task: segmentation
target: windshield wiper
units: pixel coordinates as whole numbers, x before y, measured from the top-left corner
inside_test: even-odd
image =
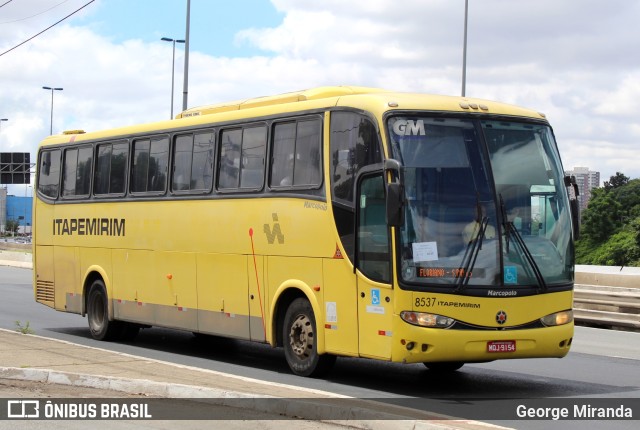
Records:
[[[526,260],[536,279],[538,284],[538,292],[547,290],[547,286],[539,267],[517,228],[515,226],[513,222],[508,220],[502,195],[499,195],[500,201],[500,207],[503,220],[503,226],[505,230],[505,240],[506,252],[509,253],[509,238],[512,234],[515,243],[519,246],[525,259]]]
[[[477,212],[476,225],[478,230],[476,235],[476,228],[473,229],[471,238],[468,243],[462,260],[462,264],[455,277],[456,285],[453,293],[458,293],[468,284],[470,276],[477,259],[479,252],[482,248],[482,243],[484,239],[489,220],[486,216],[482,217],[482,212],[479,200],[477,200]]]

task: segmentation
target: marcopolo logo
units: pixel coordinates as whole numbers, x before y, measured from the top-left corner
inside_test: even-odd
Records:
[[[395,134],[402,136],[410,136],[414,135],[423,136],[426,134],[425,131],[424,120],[397,120],[393,125],[393,130]]]

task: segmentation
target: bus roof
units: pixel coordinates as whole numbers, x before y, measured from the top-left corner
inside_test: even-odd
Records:
[[[177,115],[176,119],[202,115],[206,115],[237,110],[278,105],[282,104],[331,98],[357,94],[367,94],[388,93],[389,91],[376,88],[348,86],[334,86],[332,87],[321,87],[277,95],[260,97],[216,104],[201,106],[188,109]]]
[[[545,119],[544,115],[535,111],[511,105],[485,100],[464,97],[394,92],[384,89],[353,86],[327,86],[271,96],[260,97],[190,108],[177,115],[175,120],[169,120],[86,133],[81,130],[66,131],[62,134],[48,137],[41,144],[46,145],[106,138],[114,138],[152,132],[156,132],[220,122],[228,122],[249,118],[262,118],[272,115],[317,109],[324,109],[337,106],[355,108],[368,111],[380,118],[386,111],[401,110],[418,110],[436,112],[472,113],[502,115],[540,119]]]
[[[403,109],[424,109],[440,111],[470,111],[487,112],[539,118],[545,118],[540,113],[510,105],[485,100],[473,99],[464,97],[444,96],[426,94],[393,92],[388,90],[368,87],[348,86],[330,86],[304,90],[272,96],[267,96],[190,108],[177,115],[176,119],[262,107],[272,107],[284,104],[327,99],[327,105],[334,105],[331,99],[341,99],[342,103],[336,100],[335,106],[352,106],[358,98],[361,103],[367,104],[367,100],[372,101],[384,101],[386,111],[390,108]]]

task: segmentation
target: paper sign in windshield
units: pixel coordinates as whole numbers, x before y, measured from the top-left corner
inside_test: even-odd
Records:
[[[418,262],[437,261],[438,259],[437,242],[419,242],[417,243],[412,243],[413,251],[413,258],[414,262]]]

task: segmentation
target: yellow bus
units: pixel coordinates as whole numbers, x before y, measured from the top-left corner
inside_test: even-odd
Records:
[[[327,87],[189,109],[172,120],[96,132],[72,131],[46,138],[39,146],[34,221],[34,293],[36,301],[60,311],[86,315],[92,337],[102,340],[133,339],[141,328],[156,326],[265,343],[282,349],[293,373],[313,377],[329,370],[336,356],[360,357],[405,363],[424,363],[430,370],[455,371],[465,363],[528,357],[564,357],[569,351],[573,334],[574,241],[577,231],[574,181],[565,177],[551,127],[543,114],[514,106],[476,99],[392,92],[373,88]]]

